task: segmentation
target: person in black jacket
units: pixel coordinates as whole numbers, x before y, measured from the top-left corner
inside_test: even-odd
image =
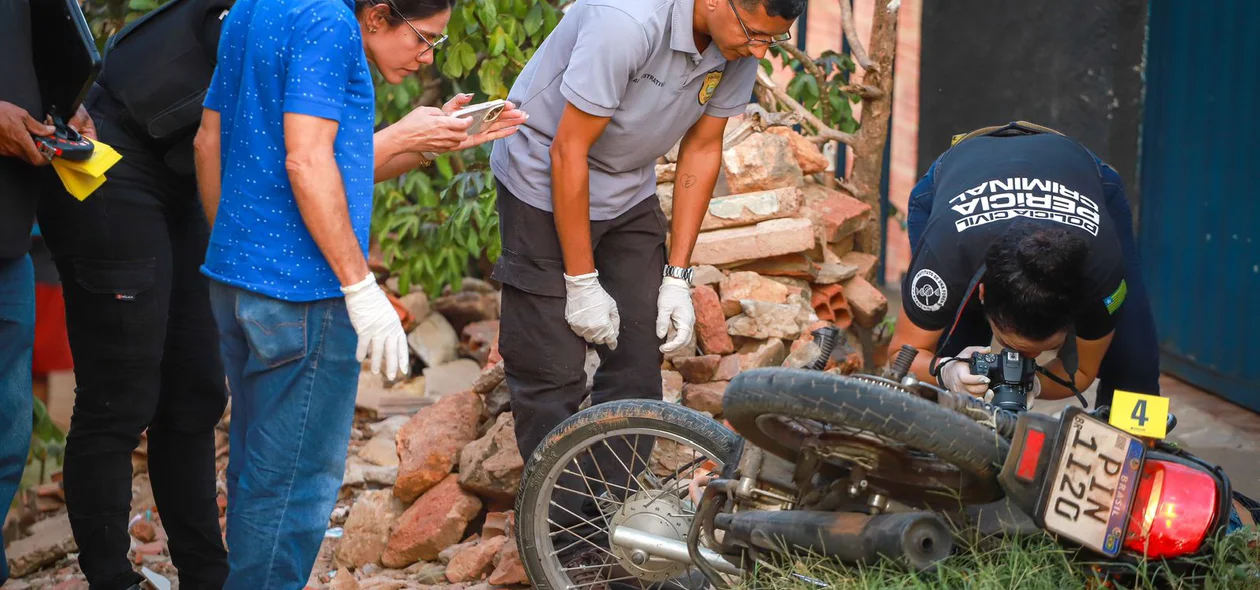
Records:
[[[214,429],[228,403],[216,329],[210,308],[207,279],[199,273],[210,230],[198,199],[190,147],[200,119],[200,100],[212,75],[221,21],[231,0],[172,0],[111,38],[100,75],[85,101],[102,142],[115,148],[123,158],[106,173],[107,181],[82,202],[62,190],[49,191],[39,206],[40,227],[63,280],[69,338],[75,363],[77,394],[66,446],[64,469],[65,497],[82,570],[94,590],[136,588],[143,580],[128,559],[132,471],[131,454],[147,429],[149,478],[181,589],[222,589],[228,568],[217,503]]]
[[[30,8],[27,0],[0,0],[0,94],[0,522],[3,522],[22,475],[28,454],[32,428],[32,390],[31,377],[35,316],[34,272],[30,256],[32,227],[43,180],[51,177],[48,161],[38,150],[32,135],[51,136],[53,128],[41,123],[45,115],[33,58]],[[69,123],[88,138],[96,138],[90,119],[82,109]],[[9,573],[3,547],[0,543],[0,585],[4,585]]]

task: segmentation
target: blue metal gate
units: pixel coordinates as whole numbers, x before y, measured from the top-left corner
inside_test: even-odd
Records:
[[[1146,81],[1140,164],[1139,245],[1163,353],[1160,367],[1176,376],[1254,410],[1260,411],[1260,270],[1260,96],[1260,1],[1189,2],[1154,0],[1149,3]]]

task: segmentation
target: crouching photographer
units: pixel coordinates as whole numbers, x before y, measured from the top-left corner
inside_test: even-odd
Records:
[[[903,305],[892,347],[909,344],[921,351],[911,368],[918,376],[954,391],[987,397],[1009,409],[1019,409],[1035,399],[1063,399],[1085,390],[1099,380],[1096,406],[1110,406],[1114,389],[1159,395],[1158,351],[1153,319],[1137,260],[1131,213],[1118,174],[1076,141],[1044,127],[1020,122],[970,132],[939,157],[910,195],[908,223],[913,260],[902,286]],[[1038,369],[1034,359],[1048,351],[1058,351],[1057,358]]]

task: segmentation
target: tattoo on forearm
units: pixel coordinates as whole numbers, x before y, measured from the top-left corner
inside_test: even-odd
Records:
[[[691,174],[684,174],[682,177],[683,183],[684,188],[691,188],[696,182],[696,177]]]

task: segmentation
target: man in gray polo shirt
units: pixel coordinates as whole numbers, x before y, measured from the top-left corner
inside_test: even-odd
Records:
[[[490,164],[496,177],[503,251],[492,276],[503,283],[500,348],[511,393],[519,450],[527,458],[552,428],[576,411],[585,393],[584,357],[588,344],[595,345],[602,362],[595,376],[592,404],[627,398],[662,398],[661,355],[686,346],[693,336],[695,318],[690,295],[690,256],[719,172],[723,132],[728,117],[743,113],[751,97],[757,66],[771,45],[790,39],[789,29],[806,4],[805,0],[580,0],[572,6],[514,83],[508,98],[531,115],[514,136],[496,142]],[[655,161],[681,140],[671,227],[655,198]],[[666,230],[672,233],[670,253],[665,248]]]

